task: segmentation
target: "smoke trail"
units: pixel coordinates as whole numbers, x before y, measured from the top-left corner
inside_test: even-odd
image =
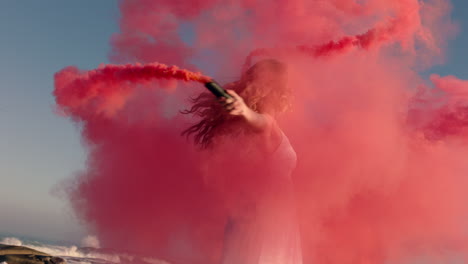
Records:
[[[188,67],[196,65],[217,79],[225,80],[237,75],[248,52],[264,46],[268,56],[280,58],[289,64],[289,82],[295,95],[294,111],[279,119],[280,125],[290,139],[298,155],[298,164],[294,176],[300,221],[304,263],[386,263],[407,264],[426,258],[433,262],[447,262],[456,257],[467,259],[466,221],[468,196],[465,189],[468,170],[467,113],[466,82],[452,77],[431,76],[432,84],[427,84],[414,69],[428,62],[439,61],[454,26],[449,17],[450,5],[448,1],[384,0],[359,2],[348,0],[316,1],[222,1],[200,0],[189,6],[182,1],[148,0],[123,0],[121,4],[121,30],[112,37],[112,60],[116,62],[161,62]],[[76,212],[98,236],[103,246],[137,250],[178,263],[219,263],[223,245],[223,233],[229,210],[241,208],[242,200],[234,194],[240,185],[256,190],[268,176],[251,173],[236,174],[242,169],[241,141],[227,142],[228,151],[200,152],[178,135],[193,121],[177,114],[178,110],[185,108],[189,89],[177,89],[163,95],[150,89],[137,89],[147,78],[97,84],[73,82],[76,77],[81,78],[77,70],[67,69],[56,77],[56,101],[80,126],[88,152],[87,167],[72,180],[69,187],[71,202]],[[312,61],[307,53],[322,59]]]
[[[419,93],[414,96],[409,115],[410,122],[430,140],[443,140],[449,138],[456,138],[465,140],[468,139],[468,85],[467,81],[461,80],[453,76],[440,77],[439,75],[432,75],[431,80],[436,88],[430,90],[426,87],[420,87]]]
[[[55,88],[54,93],[58,105],[62,106],[64,111],[73,111],[73,108],[81,107],[85,107],[88,102],[97,97],[106,98],[111,98],[120,95],[124,97],[131,93],[134,86],[138,84],[145,84],[159,80],[169,80],[194,81],[203,83],[208,81],[210,78],[202,75],[201,73],[195,73],[181,69],[175,66],[170,67],[163,64],[153,63],[143,65],[138,63],[134,65],[129,64],[125,65],[105,65],[97,69],[85,72],[80,71],[74,67],[68,67],[55,74]]]
[[[407,45],[404,36],[416,33],[423,41],[423,43],[433,49],[437,49],[430,33],[420,26],[419,9],[420,7],[414,2],[407,1],[399,10],[400,14],[390,19],[384,23],[380,22],[379,24],[383,24],[369,30],[362,34],[351,36],[346,36],[342,37],[336,41],[332,40],[324,44],[314,46],[302,45],[298,45],[295,49],[299,52],[310,56],[314,58],[322,57],[346,53],[352,50],[352,48],[360,48],[366,50],[372,48],[377,48],[383,44],[390,44],[397,41],[401,41],[402,46]],[[293,49],[257,49],[249,53],[243,68],[245,70],[252,65],[252,61],[255,56],[271,56],[279,52],[290,53],[294,51]]]

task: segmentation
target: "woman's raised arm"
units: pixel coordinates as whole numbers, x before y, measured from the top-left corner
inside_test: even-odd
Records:
[[[278,146],[281,141],[281,132],[277,125],[273,117],[265,113],[258,113],[254,111],[246,105],[244,101],[235,91],[231,90],[226,91],[234,98],[226,99],[221,99],[221,102],[230,115],[238,116],[242,116],[245,120],[249,126],[254,132],[263,134],[265,137],[267,145],[266,145],[269,150],[274,149]]]

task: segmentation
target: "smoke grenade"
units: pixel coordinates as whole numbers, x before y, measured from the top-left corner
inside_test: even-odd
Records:
[[[228,94],[226,90],[215,81],[214,80],[210,80],[212,81],[205,83],[205,87],[212,92],[215,96],[219,98],[223,97],[227,99],[230,98],[232,98],[232,96]]]

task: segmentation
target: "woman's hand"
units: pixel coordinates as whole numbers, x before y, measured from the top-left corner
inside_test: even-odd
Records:
[[[233,97],[227,99],[223,97],[219,100],[225,109],[230,115],[239,116],[244,116],[244,117],[250,113],[251,109],[247,106],[242,98],[235,91],[231,90],[227,90],[227,92]]]

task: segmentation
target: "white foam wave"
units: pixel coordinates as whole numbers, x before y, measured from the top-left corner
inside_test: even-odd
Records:
[[[3,244],[17,246],[22,246],[22,241],[16,238],[12,237],[8,237],[3,239],[0,241],[0,244]],[[0,263],[1,264],[3,264],[4,263]]]
[[[96,236],[88,235],[81,241],[81,245],[84,247],[100,248],[100,243],[97,237]]]

